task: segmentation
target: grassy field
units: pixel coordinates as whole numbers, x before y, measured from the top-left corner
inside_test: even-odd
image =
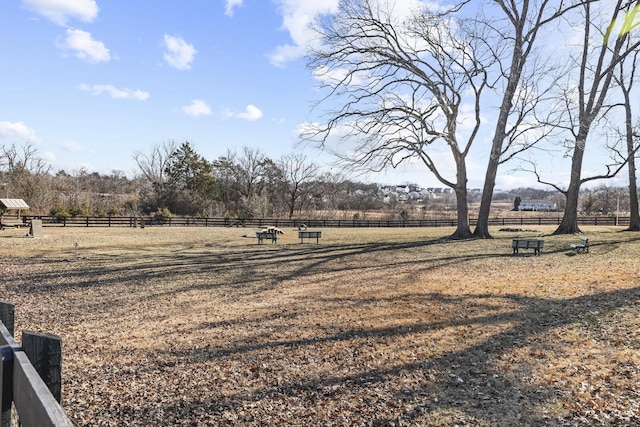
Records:
[[[574,254],[568,247],[578,236],[551,236],[552,228],[531,227],[517,231],[492,230],[495,239],[455,242],[444,239],[452,229],[325,229],[320,243],[299,243],[295,230],[286,230],[277,245],[257,245],[253,230],[238,228],[149,228],[141,229],[45,228],[41,239],[24,238],[24,231],[6,230],[0,236],[2,281],[0,299],[16,304],[16,336],[24,329],[57,334],[63,339],[63,407],[77,425],[114,426],[200,425],[397,426],[548,426],[636,425],[640,424],[640,235],[611,228],[584,228],[592,246],[589,254]],[[511,239],[517,236],[534,236],[546,240],[542,255],[511,255]]]

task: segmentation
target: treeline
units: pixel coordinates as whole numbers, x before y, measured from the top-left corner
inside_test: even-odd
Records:
[[[102,174],[81,169],[70,173],[65,171],[51,172],[51,166],[39,157],[34,147],[2,146],[0,153],[0,189],[3,197],[24,199],[31,207],[30,214],[53,215],[60,217],[111,216],[163,216],[181,215],[197,217],[241,219],[260,218],[366,219],[373,211],[390,220],[402,219],[449,218],[455,208],[455,196],[450,194],[417,200],[406,200],[393,194],[382,194],[377,185],[353,181],[339,174],[320,172],[320,168],[301,154],[290,154],[274,160],[257,149],[244,148],[240,153],[230,152],[212,161],[207,160],[196,152],[192,144],[168,142],[153,147],[147,152],[133,153],[140,172],[131,179],[121,171]],[[583,190],[580,205],[583,214],[608,214],[629,211],[627,189],[603,186]],[[520,188],[496,193],[495,200],[553,200],[562,211],[564,198],[559,192],[530,188]],[[479,194],[471,194],[470,203],[479,202]]]
[[[30,214],[56,215],[62,217],[87,216],[184,215],[198,217],[223,217],[241,219],[258,217],[291,218],[295,215],[317,215],[327,218],[337,218],[350,212],[367,212],[385,209],[377,185],[352,181],[337,174],[320,172],[320,167],[301,154],[286,155],[278,159],[271,159],[258,149],[244,148],[241,153],[230,152],[210,162],[198,153],[190,143],[166,142],[153,147],[147,152],[133,153],[140,172],[133,178],[128,178],[123,171],[114,171],[106,175],[81,169],[70,173],[65,171],[51,172],[51,166],[40,157],[33,146],[3,146],[0,153],[0,183],[3,197],[24,199],[31,207]]]

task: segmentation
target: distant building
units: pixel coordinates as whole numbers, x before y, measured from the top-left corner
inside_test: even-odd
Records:
[[[528,201],[522,201],[517,209],[520,211],[553,211],[557,210],[557,205],[555,202],[543,200],[530,200]]]

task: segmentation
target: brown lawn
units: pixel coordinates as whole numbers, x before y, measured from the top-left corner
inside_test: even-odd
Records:
[[[636,425],[640,423],[640,235],[611,228],[585,228],[592,245],[590,253],[575,255],[568,247],[578,236],[550,236],[551,228],[529,227],[523,231],[493,231],[494,240],[455,242],[443,240],[451,229],[324,229],[321,243],[299,243],[295,230],[286,230],[277,245],[257,245],[251,229],[187,228],[45,228],[42,239],[23,238],[24,231],[6,230],[0,236],[1,299],[16,304],[16,336],[24,329],[57,334],[63,339],[63,406],[76,425],[114,426],[193,425],[403,426]],[[511,255],[511,239],[516,236],[537,236],[546,240],[542,256]]]

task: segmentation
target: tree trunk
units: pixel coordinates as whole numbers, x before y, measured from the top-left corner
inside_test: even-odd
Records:
[[[578,191],[571,191],[571,186],[569,191],[565,194],[566,198],[566,205],[564,214],[561,222],[557,229],[553,233],[554,235],[567,234],[571,234],[582,233],[578,226],[578,210],[577,212],[579,185],[578,187]]]
[[[469,213],[468,204],[467,192],[466,188],[462,189],[458,186],[455,190],[456,195],[457,215],[457,227],[454,233],[448,238],[451,240],[463,240],[473,238],[473,234],[469,226],[468,213]]]
[[[506,136],[506,130],[509,114],[513,106],[513,98],[522,74],[522,70],[526,57],[523,57],[522,36],[521,28],[518,28],[516,40],[506,89],[503,96],[494,134],[489,160],[487,167],[476,227],[473,233],[475,237],[486,239],[492,238],[488,229],[488,225],[493,194],[497,172],[500,162],[504,140]]]
[[[501,141],[499,147],[496,142],[496,138],[494,138],[493,146],[486,173],[479,211],[477,222],[473,235],[477,238],[488,239],[492,238],[488,229],[488,225],[493,194],[499,161],[499,155],[494,160],[494,152],[501,147]]]
[[[629,160],[628,168],[629,170],[629,187],[630,209],[630,223],[628,231],[640,231],[640,215],[638,203],[638,199],[636,179],[636,169],[634,155],[633,153]]]
[[[625,123],[628,160],[629,191],[630,209],[630,224],[627,231],[640,231],[640,214],[639,210],[636,177],[635,152],[633,133],[631,102],[628,90],[623,90],[625,98],[625,114],[626,118]]]
[[[565,194],[566,198],[566,205],[563,217],[561,222],[557,229],[553,232],[554,235],[565,234],[573,234],[581,232],[578,226],[578,207],[579,193],[581,185],[581,170],[586,141],[586,135],[579,135],[576,141],[572,158],[571,173],[569,187]]]
[[[456,197],[457,217],[457,227],[454,233],[448,238],[452,240],[461,240],[473,238],[473,234],[469,226],[469,210],[468,203],[467,180],[466,165],[464,161],[464,157],[460,156],[456,158],[457,168],[457,181],[454,189]]]

